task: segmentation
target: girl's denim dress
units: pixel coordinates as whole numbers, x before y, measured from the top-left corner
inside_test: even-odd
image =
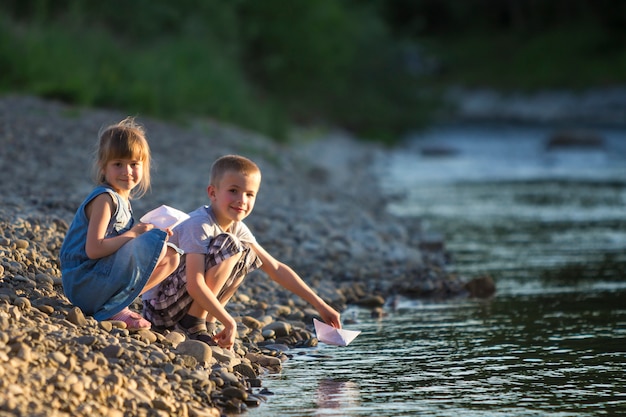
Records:
[[[129,306],[141,292],[155,268],[167,236],[166,232],[155,228],[129,241],[113,254],[99,259],[88,259],[85,248],[89,220],[85,213],[85,206],[97,196],[103,193],[109,193],[116,202],[117,207],[108,226],[106,237],[111,237],[124,233],[134,225],[131,207],[111,188],[104,186],[97,186],[79,207],[69,228],[60,252],[60,260],[64,293],[72,303],[80,308],[86,315],[92,315],[97,320],[105,320]]]

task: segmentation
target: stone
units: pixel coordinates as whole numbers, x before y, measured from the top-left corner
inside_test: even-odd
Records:
[[[37,309],[44,313],[49,315],[53,313],[54,312],[54,308],[52,306],[45,304],[41,305],[34,306],[37,308]]]
[[[233,369],[234,371],[239,373],[245,377],[248,378],[256,378],[257,375],[253,368],[250,364],[241,362],[240,364],[234,366]]]
[[[195,340],[187,340],[177,345],[176,351],[181,354],[190,356],[194,358],[201,363],[209,363],[213,356],[213,352],[210,346],[203,342]]]
[[[362,298],[356,301],[355,304],[363,307],[372,308],[380,307],[384,306],[385,302],[385,299],[381,296],[370,296]]]
[[[110,358],[117,358],[121,357],[124,352],[124,349],[119,345],[110,345],[103,348],[102,351],[105,357]]]
[[[84,327],[87,325],[87,321],[81,309],[77,307],[74,307],[68,312],[67,319],[69,322],[74,324],[79,327]]]
[[[251,329],[261,329],[264,325],[258,320],[253,317],[249,316],[243,316],[242,319],[242,323]]]
[[[227,398],[234,398],[242,400],[246,400],[248,396],[247,392],[244,390],[239,388],[233,387],[225,387],[221,392],[222,395]]]
[[[22,239],[16,239],[14,242],[16,246],[16,248],[21,249],[25,249],[29,247],[29,243],[28,240]]]
[[[111,331],[113,328],[113,326],[111,322],[109,321],[100,321],[102,322],[98,322],[98,327],[102,329],[107,332],[111,332]]]
[[[168,342],[172,344],[175,349],[180,343],[181,343],[186,340],[186,338],[184,334],[180,332],[176,331],[166,333],[165,337]]]
[[[31,303],[29,299],[25,297],[16,297],[13,303],[16,306],[22,310],[30,310],[31,306]]]
[[[269,331],[273,331],[277,337],[287,336],[291,333],[292,329],[291,324],[283,321],[276,321],[267,325],[263,328],[263,332]]]
[[[469,293],[471,297],[476,298],[486,298],[490,297],[494,295],[496,291],[496,286],[494,281],[491,276],[481,276],[474,278],[465,284],[465,288]]]

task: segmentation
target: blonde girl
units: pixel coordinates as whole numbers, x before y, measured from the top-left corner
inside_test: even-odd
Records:
[[[175,247],[166,243],[172,231],[159,229],[150,224],[135,222],[130,202],[131,198],[139,198],[150,189],[150,150],[143,127],[136,123],[133,118],[127,118],[118,123],[107,127],[100,132],[93,170],[96,186],[79,207],[69,228],[60,252],[61,268],[64,292],[70,301],[97,320],[119,320],[125,322],[129,329],[151,328],[150,322],[128,308],[134,299],[166,278],[178,265],[180,257]]]

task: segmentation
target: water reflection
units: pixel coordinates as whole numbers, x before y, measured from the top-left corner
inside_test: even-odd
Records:
[[[339,380],[331,378],[323,378],[319,383],[316,392],[316,401],[317,407],[314,416],[348,416],[352,415],[349,410],[361,406],[359,387],[355,382],[348,380]]]

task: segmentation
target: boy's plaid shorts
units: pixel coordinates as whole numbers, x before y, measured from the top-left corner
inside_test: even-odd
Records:
[[[156,297],[143,300],[143,315],[158,329],[165,329],[172,328],[187,312],[193,300],[187,291],[186,282],[186,268],[185,256],[183,256],[177,269],[159,285],[159,290]],[[234,285],[239,286],[245,275],[261,266],[260,258],[248,246],[243,244],[233,235],[224,233],[217,236],[211,241],[208,249],[209,253],[205,255],[205,271],[236,254],[243,252],[242,256],[235,266],[224,286],[217,297],[221,302],[224,294]]]

